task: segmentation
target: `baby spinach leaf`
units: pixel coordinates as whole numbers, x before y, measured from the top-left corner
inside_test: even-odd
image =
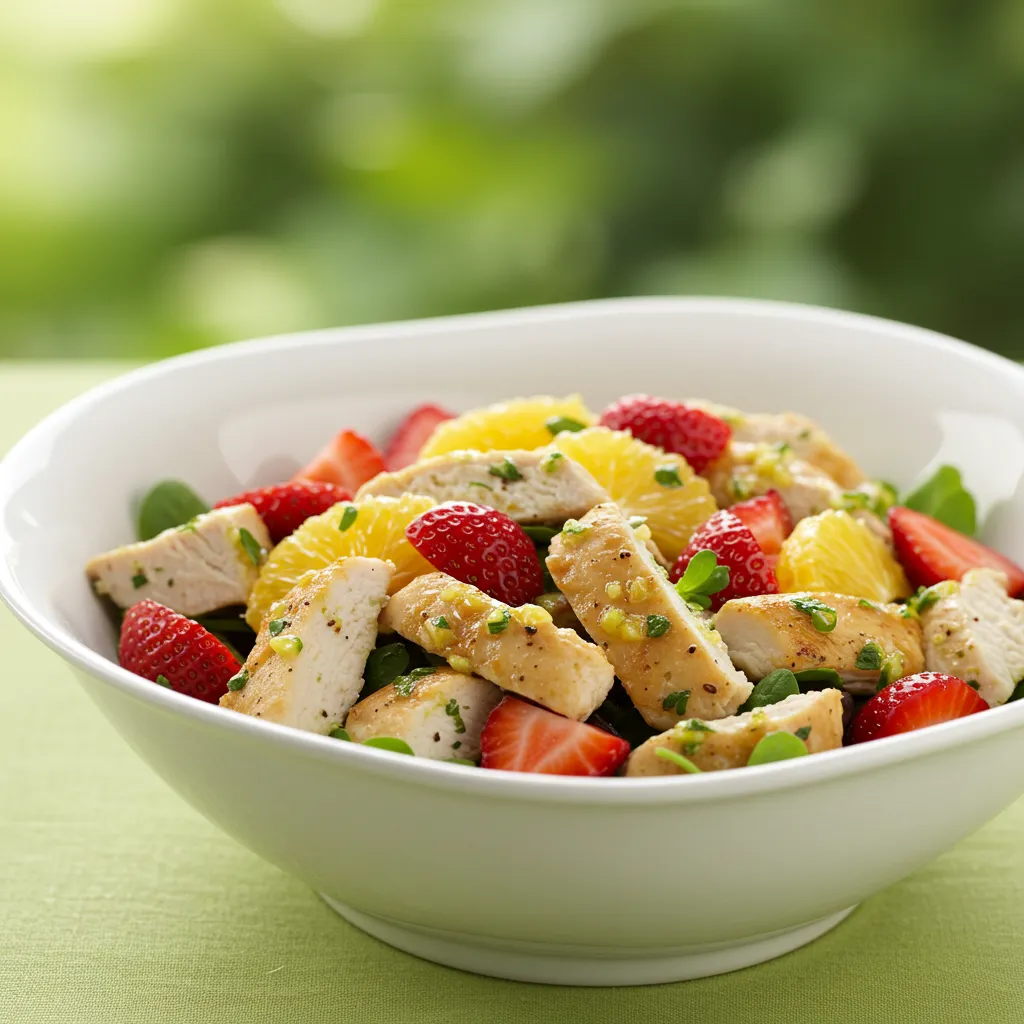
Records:
[[[709,549],[702,549],[692,556],[682,576],[675,585],[676,592],[685,601],[705,609],[710,606],[710,596],[723,590],[729,583],[729,567],[718,564],[716,554]]]
[[[912,509],[925,513],[956,530],[972,537],[976,530],[976,507],[974,497],[964,488],[960,472],[954,466],[944,465],[938,468],[932,476],[904,497],[902,504]]]
[[[401,643],[396,642],[378,647],[368,656],[364,672],[365,683],[363,697],[386,686],[405,673],[410,661],[409,650]]]
[[[383,736],[371,737],[362,741],[363,745],[394,752],[414,756],[414,752],[409,744],[405,741],[399,738]]]
[[[784,668],[775,670],[757,683],[747,700],[739,709],[740,713],[749,711],[774,704],[800,692],[797,679],[793,672]]]
[[[754,748],[747,763],[749,767],[804,756],[809,753],[805,743],[798,736],[788,732],[775,732],[763,737]]]
[[[655,752],[656,756],[668,761],[678,767],[687,773],[702,773],[702,770],[690,760],[679,753],[666,747],[658,747]]]
[[[186,524],[197,515],[210,511],[209,506],[185,483],[174,480],[166,480],[155,484],[143,498],[138,510],[137,531],[139,540],[149,540],[165,530]]]
[[[843,683],[842,678],[836,670],[829,668],[821,668],[817,669],[810,669],[794,673],[797,682],[802,689],[809,688],[813,689],[818,685],[824,688],[842,688]]]

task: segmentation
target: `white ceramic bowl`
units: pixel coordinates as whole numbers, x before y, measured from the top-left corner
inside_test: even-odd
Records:
[[[708,397],[753,410],[795,409],[818,420],[875,475],[907,485],[937,458],[956,462],[979,498],[988,542],[1024,561],[1024,371],[995,356],[921,330],[848,314],[769,303],[669,299],[618,301],[299,335],[229,346],[157,364],[90,392],[53,415],[24,438],[0,465],[3,552],[0,593],[23,622],[75,668],[90,696],[136,751],[200,812],[260,855],[315,888],[347,919],[386,942],[432,960],[482,973],[542,982],[605,985],[678,980],[735,969],[793,950],[835,925],[856,905],[968,835],[1024,791],[1024,702],[915,733],[776,765],[700,776],[596,780],[486,772],[359,747],[236,715],[145,682],[116,666],[114,636],[82,573],[86,557],[132,538],[131,501],[158,477],[180,476],[210,499],[282,478],[344,424],[382,436],[412,404],[430,398],[460,409],[516,395],[581,391],[595,409],[629,391]]]

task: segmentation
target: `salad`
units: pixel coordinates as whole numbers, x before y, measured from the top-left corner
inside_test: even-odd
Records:
[[[976,507],[956,468],[944,466],[908,494],[871,478],[813,421],[795,414],[750,414],[711,403],[629,395],[595,415],[578,396],[518,399],[455,415],[435,405],[420,406],[406,418],[382,452],[356,431],[345,429],[290,480],[207,503],[184,482],[163,480],[146,493],[138,509],[138,540],[89,560],[87,578],[119,623],[119,664],[147,680],[224,709],[352,743],[480,768],[584,776],[684,775],[759,765],[885,737],[986,710],[1024,696],[1024,569],[975,539]]]

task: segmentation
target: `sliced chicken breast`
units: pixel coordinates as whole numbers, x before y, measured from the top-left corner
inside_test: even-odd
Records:
[[[765,413],[744,413],[736,409],[700,400],[685,403],[702,409],[725,420],[731,427],[733,440],[740,443],[777,445],[788,444],[796,457],[822,470],[844,489],[853,489],[864,480],[864,475],[855,461],[832,440],[830,436],[809,418],[790,412],[777,414]]]
[[[596,504],[609,500],[607,493],[580,464],[565,456],[552,458],[546,449],[535,451],[464,451],[423,460],[397,472],[379,474],[360,488],[355,500],[371,495],[396,496],[409,492],[426,495],[438,501],[469,501],[495,508],[523,524],[558,523],[580,516]]]
[[[341,559],[320,570],[286,596],[281,619],[265,620],[243,669],[244,686],[227,692],[219,701],[222,707],[307,731],[323,734],[340,725],[362,691],[365,662],[376,641],[378,616],[387,599],[387,591],[395,568],[392,563],[374,558],[355,556]]]
[[[645,721],[654,728],[668,728],[686,714],[714,720],[733,714],[753,689],[751,683],[733,665],[716,628],[682,601],[618,506],[608,502],[593,509],[568,531],[552,539],[546,564],[558,588],[562,591],[590,636],[600,645]]]
[[[349,711],[346,727],[352,740],[359,742],[372,737],[387,736],[405,740],[417,756],[441,760],[460,758],[476,761],[480,755],[480,735],[489,714],[502,697],[501,689],[486,680],[440,667],[432,674],[416,678],[408,677],[384,687],[360,701]]]
[[[647,740],[633,751],[627,762],[625,774],[632,777],[683,774],[685,769],[656,754],[658,748],[666,748],[684,756],[703,771],[717,771],[746,766],[754,748],[763,737],[776,732],[797,733],[804,741],[810,754],[841,747],[843,735],[842,697],[839,690],[832,688],[793,695],[780,702],[735,716],[706,723],[696,719],[680,722],[670,730]]]
[[[732,441],[724,454],[707,468],[704,474],[708,480],[711,491],[721,508],[725,508],[738,502],[774,489],[780,493],[795,522],[807,517],[841,505],[843,490],[825,471],[798,457],[788,448],[766,444],[749,444]]]
[[[198,516],[183,526],[167,530],[149,540],[120,547],[90,560],[85,569],[96,593],[108,596],[122,609],[145,599],[151,599],[189,617],[201,615],[226,606],[245,603],[258,576],[260,565],[271,545],[270,535],[253,505],[243,504],[219,509]]]
[[[475,674],[503,688],[570,718],[584,720],[602,703],[614,681],[614,670],[599,648],[568,629],[557,629],[548,612],[533,604],[512,608],[441,572],[418,577],[392,597],[381,618],[382,628],[392,630],[424,647],[428,652],[445,657],[456,670]]]
[[[901,676],[918,672],[924,668],[921,623],[903,616],[901,606],[864,604],[856,597],[826,593],[763,595],[727,601],[714,620],[734,663],[754,679],[761,679],[777,668],[786,668],[796,672],[825,668],[837,671],[851,692],[874,693],[884,659],[898,651],[902,657]],[[836,625],[830,632],[820,632],[807,612],[798,607],[803,600],[819,601],[836,612]]]
[[[979,694],[991,707],[1005,703],[1024,676],[1024,602],[1007,596],[1005,575],[994,570],[978,569],[967,572],[960,582],[951,581],[938,585],[945,595],[921,614],[925,648],[925,664],[928,670],[950,674],[977,685]]]

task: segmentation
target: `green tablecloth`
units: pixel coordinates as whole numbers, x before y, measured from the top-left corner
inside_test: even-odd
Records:
[[[826,1022],[1022,1022],[1024,1013],[1024,801],[934,863],[860,908],[839,928],[809,947],[771,963],[719,978],[643,989],[560,989],[488,980],[431,965],[387,948],[337,918],[307,889],[236,845],[178,799],[129,751],[85,698],[69,672],[3,610],[0,617],[5,672],[0,689],[0,1022],[190,1022],[359,1022],[473,1024],[492,1021],[555,1022]],[[121,368],[110,365],[49,364],[0,368],[0,444],[4,449],[45,412]],[[752,877],[771,879],[771,858],[809,855],[773,844],[751,852]]]

